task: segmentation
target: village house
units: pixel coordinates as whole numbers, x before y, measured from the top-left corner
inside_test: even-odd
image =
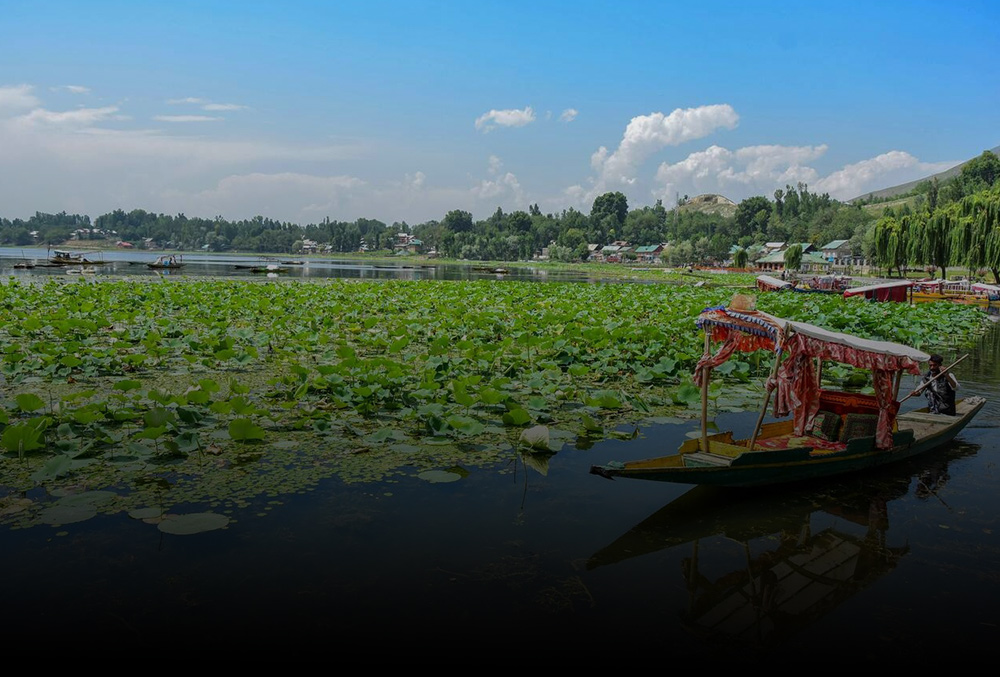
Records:
[[[398,232],[395,236],[393,247],[394,253],[406,253],[415,254],[420,253],[423,247],[423,242],[409,234],[404,232]]]
[[[634,251],[636,255],[637,261],[644,263],[660,263],[660,256],[663,251],[665,245],[661,243],[662,244],[637,246]]]

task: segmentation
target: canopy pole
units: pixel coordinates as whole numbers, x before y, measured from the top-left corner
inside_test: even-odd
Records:
[[[765,399],[759,415],[748,446],[748,450],[752,451],[761,428],[763,419],[770,401],[772,389],[767,388]],[[776,352],[769,379],[768,384],[775,379],[787,336],[786,335],[787,329],[782,334],[782,339],[779,348]]]
[[[703,380],[701,398],[701,434],[702,440],[701,447],[701,451],[707,453],[709,450],[707,437],[708,391],[711,369],[706,367],[702,375]],[[705,327],[704,354],[709,356],[711,345],[710,329],[707,324]]]

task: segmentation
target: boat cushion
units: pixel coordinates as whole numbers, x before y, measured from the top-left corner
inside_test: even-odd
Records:
[[[841,417],[834,412],[821,410],[816,415],[809,433],[812,435],[828,441],[838,441],[838,437],[841,424]]]
[[[874,414],[849,413],[845,416],[844,423],[841,429],[839,440],[845,443],[852,439],[864,437],[873,437],[876,431],[878,416]]]

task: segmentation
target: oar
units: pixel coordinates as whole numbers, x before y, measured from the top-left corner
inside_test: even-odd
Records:
[[[968,354],[961,357],[947,367],[941,370],[938,374],[919,386],[912,392],[901,400],[900,399],[900,404],[915,395],[919,394],[931,384],[934,381],[942,376],[952,368],[966,358]]]

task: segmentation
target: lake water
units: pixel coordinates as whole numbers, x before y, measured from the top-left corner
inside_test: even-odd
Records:
[[[984,395],[988,405],[952,445],[892,468],[781,489],[709,491],[664,483],[605,479],[588,473],[591,465],[671,453],[698,424],[641,426],[638,438],[564,447],[543,466],[528,465],[517,455],[451,483],[430,483],[414,475],[393,481],[350,485],[326,479],[306,493],[264,496],[237,515],[227,529],[189,536],[170,536],[126,515],[102,516],[61,527],[0,530],[0,599],[7,645],[176,654],[207,650],[302,651],[338,653],[341,663],[358,654],[374,666],[392,657],[414,664],[431,659],[452,662],[471,653],[490,662],[553,660],[564,666],[620,666],[629,660],[665,659],[668,665],[728,663],[774,665],[920,666],[943,655],[970,661],[989,655],[1000,636],[996,611],[1000,596],[1000,454],[1000,331],[995,327],[956,369],[963,393]],[[719,426],[748,434],[756,413],[720,415]],[[913,397],[903,409],[923,406]]]
[[[357,258],[295,257],[263,257],[252,255],[212,254],[184,254],[176,257],[184,265],[176,271],[150,268],[147,264],[153,263],[162,252],[148,252],[129,250],[97,251],[70,249],[74,254],[81,254],[95,265],[47,266],[50,252],[43,248],[0,248],[0,275],[20,277],[49,276],[83,276],[96,279],[108,276],[164,277],[168,276],[264,278],[268,273],[255,273],[253,269],[275,264],[284,270],[280,273],[271,273],[272,277],[295,279],[312,278],[400,279],[419,280],[460,280],[493,279],[564,281],[596,281],[584,272],[558,271],[527,266],[515,266],[504,268],[478,262],[433,264],[411,259],[367,261]],[[18,267],[26,263],[30,268]]]

